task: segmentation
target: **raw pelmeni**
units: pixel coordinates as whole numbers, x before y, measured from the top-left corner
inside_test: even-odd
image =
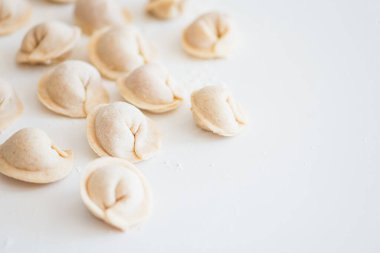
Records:
[[[119,79],[117,83],[120,92],[124,99],[141,109],[156,113],[161,113],[175,109],[180,105],[182,98],[179,91],[169,73],[161,66],[153,63],[150,63],[142,66],[135,70],[129,75]]]
[[[68,25],[58,21],[49,21],[37,25],[30,30],[25,36],[20,49],[17,55],[17,62],[29,64],[49,64],[63,60],[69,56],[76,43],[80,37],[81,32],[78,27]]]
[[[131,21],[131,17],[128,10],[124,8],[115,0],[77,0],[74,11],[75,21],[81,28],[84,33],[90,35],[97,30],[107,27],[113,26],[124,25]]]
[[[106,105],[100,105],[93,110],[87,117],[87,135],[88,141],[92,149],[100,156],[110,156],[125,159],[131,162],[136,162],[148,159],[154,155],[159,150],[161,142],[161,136],[154,122],[148,118],[138,109],[132,105],[124,102],[117,102]]]
[[[0,35],[10,34],[18,29],[26,23],[29,19],[31,15],[31,10],[32,10],[31,6],[29,2],[25,0],[0,0]]]
[[[229,54],[234,45],[233,30],[230,18],[225,14],[217,12],[209,12],[211,13],[204,14],[199,17],[185,29],[182,38],[182,43],[186,52],[195,57],[204,59],[223,58]]]
[[[87,165],[86,170],[81,180],[80,188],[82,199],[84,203],[93,215],[111,225],[121,230],[128,230],[140,224],[146,220],[150,214],[152,202],[150,188],[145,178],[134,165],[124,160],[116,158],[100,158],[93,161]]]
[[[52,143],[52,142],[45,132],[37,128],[24,128],[14,134],[4,143],[0,147],[0,173],[5,175],[22,181],[36,183],[50,183],[61,179],[67,176],[73,168],[73,156],[71,150],[62,150]]]
[[[146,7],[146,11],[151,15],[158,18],[163,19],[169,19],[174,18],[181,15],[183,13],[185,6],[185,0],[150,0],[147,5]]]
[[[90,41],[89,50],[90,50],[89,55],[91,61],[105,77],[112,80],[116,80],[132,71],[136,68],[153,60],[153,50],[148,42],[146,42],[138,31],[133,26],[115,26],[117,27],[106,28],[96,32],[92,36]]]
[[[102,85],[102,80],[98,71],[91,65],[81,61],[72,60],[61,63],[43,75],[39,83],[38,94],[39,100],[49,109],[59,114],[75,118],[85,118],[92,108],[99,104],[108,103],[109,100],[108,93]]]
[[[207,86],[192,93],[191,100],[193,117],[196,124],[201,128],[219,135],[226,136],[234,136],[241,132],[241,131],[247,123],[245,115],[239,104],[232,97],[225,87],[221,86]]]

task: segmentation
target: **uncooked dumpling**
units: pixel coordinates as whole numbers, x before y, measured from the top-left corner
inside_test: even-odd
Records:
[[[239,104],[234,100],[225,87],[221,86],[207,86],[192,93],[191,99],[193,116],[196,123],[199,127],[205,130],[210,131],[216,134],[224,136],[234,136],[241,132],[241,131],[246,124],[246,118]]]
[[[146,116],[134,106],[124,102],[117,102],[106,105],[101,105],[94,109],[87,117],[87,138],[92,149],[100,156],[110,156],[125,159],[131,162],[136,162],[148,159],[154,155],[159,150],[161,142],[161,136],[154,122]]]
[[[0,80],[0,132],[2,131],[6,128],[18,118],[22,114],[23,110],[23,106],[21,101],[18,97],[13,88],[8,84],[3,81]]]
[[[185,0],[150,0],[146,7],[146,11],[150,14],[158,18],[163,19],[167,19],[174,18],[182,14],[184,10],[185,6]]]
[[[128,10],[124,8],[115,0],[77,0],[75,7],[74,14],[76,23],[79,25],[84,33],[90,35],[97,30],[107,27],[114,26],[124,25],[131,22],[131,16]]]
[[[182,43],[186,52],[195,57],[206,59],[215,58],[223,58],[227,56],[232,48],[234,43],[233,36],[233,31],[230,18],[227,15],[216,12],[210,12],[199,17],[188,27],[185,30],[182,37]]]
[[[49,64],[60,61],[68,57],[80,37],[81,32],[79,28],[57,21],[52,21],[48,22],[45,22],[35,26],[25,35],[20,49],[17,55],[17,60],[19,63],[36,64]]]
[[[0,0],[0,35],[8,34],[14,32],[26,23],[30,17],[32,8],[29,2],[25,0]]]
[[[90,51],[89,56],[91,61],[105,77],[110,79],[115,80],[129,73],[138,67],[153,60],[153,51],[150,44],[146,42],[135,28],[131,26],[119,26],[117,27],[105,28],[93,34],[90,43]]]
[[[168,72],[160,66],[156,64],[151,63],[142,66],[135,70],[129,75],[118,80],[117,84],[120,92],[124,99],[141,109],[156,113],[162,113],[177,108],[182,100],[178,90]]]
[[[119,229],[123,230],[128,230],[140,224],[146,220],[150,214],[151,210],[152,200],[150,188],[145,178],[135,166],[127,161],[116,158],[99,158],[87,165],[86,170],[81,180],[81,184],[80,189],[83,202],[94,216]]]
[[[38,95],[40,101],[49,109],[59,114],[75,118],[85,118],[92,108],[99,104],[105,103],[109,102],[108,93],[102,85],[102,80],[98,71],[92,65],[81,61],[71,60],[61,63],[46,73],[39,82]]]
[[[61,179],[67,176],[73,167],[73,156],[71,150],[61,150],[53,144],[50,138],[41,130],[37,128],[24,128],[14,134],[4,143],[0,147],[0,173],[5,175],[22,181],[36,183],[50,183]]]

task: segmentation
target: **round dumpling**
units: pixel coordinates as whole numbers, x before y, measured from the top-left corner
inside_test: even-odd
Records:
[[[32,10],[31,6],[29,2],[25,0],[0,0],[0,35],[3,35],[11,33],[15,31],[25,24],[29,19],[31,15],[31,10]]]
[[[69,56],[79,38],[81,33],[79,28],[57,21],[52,21],[39,24],[32,28],[25,36],[20,49],[17,55],[17,62],[29,64],[49,64],[63,60]]]
[[[128,10],[119,5],[116,0],[77,0],[75,7],[74,14],[76,23],[79,25],[84,33],[90,35],[97,30],[107,27],[114,26],[124,25],[131,22],[131,16]]]
[[[241,132],[247,122],[246,117],[240,105],[234,100],[225,87],[221,86],[207,86],[192,93],[191,100],[193,117],[196,124],[201,128],[219,135],[226,136],[234,136]]]
[[[39,83],[38,96],[41,103],[51,110],[59,114],[75,118],[83,118],[96,106],[100,104],[107,103],[109,100],[108,93],[102,85],[102,80],[97,70],[89,64],[81,61],[72,60],[61,63],[46,73],[41,79]]]
[[[158,18],[163,19],[169,19],[174,18],[182,14],[184,10],[185,6],[185,0],[150,0],[147,5],[146,7],[146,11],[151,15]]]
[[[87,135],[88,141],[92,149],[100,156],[108,156],[120,158],[133,162],[149,159],[159,150],[161,142],[161,136],[154,122],[145,116],[142,112],[132,105],[124,102],[117,102],[106,105],[100,105],[93,110],[87,117]]]
[[[96,66],[103,76],[112,80],[115,80],[131,72],[136,68],[153,60],[153,51],[150,44],[146,42],[135,28],[131,26],[118,26],[116,27],[106,28],[97,32],[91,37],[90,46],[90,51],[89,56],[92,63]]]
[[[0,147],[0,173],[15,179],[27,182],[38,183],[50,183],[64,178],[69,174],[73,167],[73,156],[71,150],[61,150],[55,145],[52,142],[45,132],[37,128],[24,128],[14,134],[4,143]]]
[[[0,80],[0,132],[4,130],[6,128],[18,118],[19,118],[23,111],[23,106],[21,101],[18,97],[13,88],[8,84],[3,81]]]
[[[182,43],[186,52],[195,57],[204,59],[219,58],[223,58],[227,56],[232,48],[234,43],[233,35],[233,31],[230,18],[227,15],[216,12],[209,12],[211,13],[204,14],[199,17],[185,29],[182,38]]]
[[[93,215],[111,225],[121,230],[128,230],[144,222],[150,215],[152,202],[151,193],[149,185],[145,178],[134,165],[124,160],[116,158],[99,158],[87,165],[85,172],[81,180],[80,190],[83,202]]]
[[[156,113],[166,112],[176,108],[180,105],[182,98],[171,77],[167,71],[159,65],[153,63],[149,63],[140,67],[127,76],[119,79],[117,83],[120,92],[124,99],[141,109]]]

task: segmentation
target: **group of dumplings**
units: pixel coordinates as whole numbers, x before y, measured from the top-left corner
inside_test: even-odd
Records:
[[[149,216],[151,204],[151,194],[148,182],[133,164],[151,158],[160,149],[161,141],[160,131],[153,121],[143,114],[142,110],[154,113],[164,113],[177,108],[182,102],[184,95],[168,71],[163,67],[155,62],[156,54],[152,47],[131,23],[132,17],[129,11],[113,0],[50,0],[51,2],[64,3],[75,2],[74,15],[75,22],[78,26],[73,26],[57,21],[44,22],[35,26],[25,35],[15,60],[21,64],[57,64],[42,75],[38,85],[38,98],[45,107],[58,114],[72,118],[86,118],[88,143],[95,153],[102,157],[95,160],[88,165],[81,181],[81,195],[84,203],[93,214],[111,225],[122,230],[126,230],[142,222]],[[22,181],[36,183],[50,183],[61,179],[68,175],[74,164],[72,151],[58,148],[46,133],[37,128],[24,128],[15,133],[0,146],[0,172],[5,175]],[[225,87],[210,85],[191,93],[191,109],[196,126],[222,136],[235,136],[246,126],[246,118],[242,109]],[[182,38],[183,49],[189,54],[202,59],[223,58],[229,54],[233,44],[231,21],[227,15],[216,12],[210,12],[199,17],[185,29]],[[0,34],[8,34],[14,32],[27,21],[31,13],[31,4],[25,0],[0,0]],[[0,132],[7,127],[20,116],[23,110],[22,103],[10,85],[0,81]],[[180,16],[185,10],[185,0],[150,0],[146,6],[146,12],[159,19],[170,19]],[[89,57],[92,64],[77,60],[67,60],[80,37],[82,32],[90,36],[89,49]],[[127,102],[110,102],[109,96],[102,83],[102,76],[115,82],[120,94]]]

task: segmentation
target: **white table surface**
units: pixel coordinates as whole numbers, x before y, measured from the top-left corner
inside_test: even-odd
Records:
[[[82,203],[79,194],[80,173],[84,165],[97,157],[87,143],[85,132],[85,120],[75,120],[56,115],[46,109],[39,103],[36,94],[38,80],[47,67],[17,66],[15,56],[24,33],[33,25],[44,20],[58,19],[72,23],[72,5],[53,5],[40,0],[34,0],[34,15],[28,25],[13,35],[0,38],[0,77],[12,83],[25,105],[23,117],[0,135],[0,144],[19,128],[34,126],[43,128],[60,147],[73,149],[76,157],[76,167],[66,179],[54,184],[40,186],[23,183],[0,176],[0,252],[208,252],[289,252],[294,253],[317,252],[380,252],[380,119],[380,2],[376,0],[322,0],[318,1],[274,0],[259,1],[233,0],[190,0],[191,4],[185,16],[177,20],[160,22],[143,14],[144,1],[125,1],[135,17],[135,23],[159,51],[161,61],[189,92],[207,83],[226,84],[247,109],[251,121],[245,132],[234,138],[220,138],[197,128],[192,121],[189,100],[177,111],[163,115],[150,115],[157,122],[164,135],[163,148],[155,158],[137,165],[150,181],[154,196],[154,210],[150,219],[139,229],[124,233],[120,233],[94,218]],[[229,59],[217,61],[201,61],[190,58],[183,51],[180,44],[181,31],[191,20],[204,11],[215,9],[226,11],[233,16],[239,29],[239,46]],[[86,39],[83,39],[71,58],[86,59]],[[114,102],[121,99],[112,83],[105,82]]]

